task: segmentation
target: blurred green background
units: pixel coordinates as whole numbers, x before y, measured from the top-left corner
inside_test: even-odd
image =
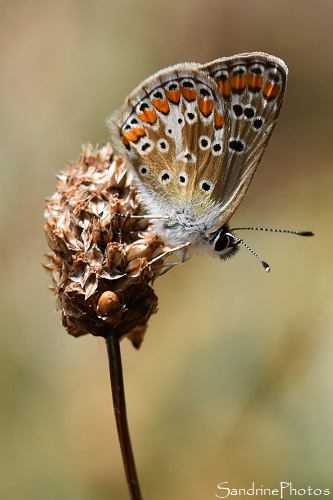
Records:
[[[269,276],[252,255],[243,249],[233,260],[223,263],[216,259],[196,258],[157,280],[155,289],[159,297],[159,312],[152,319],[145,340],[139,353],[124,339],[122,346],[128,409],[133,443],[145,500],[211,499],[217,491],[217,484],[225,480],[235,489],[255,485],[275,488],[280,481],[291,481],[294,487],[332,488],[333,455],[332,216],[333,4],[331,0],[281,0],[277,2],[237,0],[102,1],[57,0],[24,2],[0,2],[1,78],[1,300],[0,391],[0,499],[124,500],[128,498],[112,412],[106,352],[103,341],[89,336],[76,340],[68,336],[60,324],[52,295],[47,288],[50,282],[41,265],[46,247],[43,231],[44,198],[55,191],[55,172],[79,155],[82,142],[105,142],[109,135],[103,121],[145,77],[166,66],[183,61],[207,62],[219,57],[247,51],[264,51],[282,57],[291,69],[286,97],[278,124],[250,190],[233,219],[233,225],[263,226],[313,230],[316,238],[306,239],[285,235],[246,233],[246,240],[273,267]]]

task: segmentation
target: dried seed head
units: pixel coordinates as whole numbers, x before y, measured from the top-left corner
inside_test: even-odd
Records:
[[[126,335],[136,347],[140,347],[149,317],[157,311],[157,298],[150,284],[159,274],[164,262],[164,252],[170,250],[153,231],[148,219],[130,217],[140,214],[140,200],[130,174],[126,169],[125,161],[122,157],[114,156],[111,146],[107,144],[102,148],[94,150],[91,145],[84,146],[81,156],[64,171],[58,174],[58,181],[56,193],[47,200],[45,232],[51,252],[47,255],[48,263],[45,267],[52,275],[53,286],[62,315],[62,322],[68,333],[76,337],[89,333],[103,337],[112,334],[122,337]],[[120,218],[119,214],[129,216]],[[162,259],[156,259],[160,254]]]

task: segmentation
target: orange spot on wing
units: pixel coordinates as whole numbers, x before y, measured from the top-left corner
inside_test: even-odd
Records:
[[[245,75],[240,75],[242,76],[237,75],[233,75],[232,77],[231,75],[231,85],[232,89],[240,91],[245,89],[246,83],[246,79]]]
[[[194,89],[193,89],[182,87],[181,89],[181,93],[186,100],[189,101],[193,101],[195,100],[197,95],[197,91]]]
[[[229,97],[231,93],[231,89],[230,82],[229,80],[216,80],[216,82],[222,95],[225,97]]]
[[[143,129],[139,127],[136,127],[128,131],[123,131],[123,136],[127,141],[136,143],[142,136],[146,135],[146,131]]]
[[[167,114],[168,114],[170,109],[167,100],[159,99],[152,99],[152,103],[155,108],[162,113],[166,115]]]
[[[207,100],[200,98],[198,102],[201,113],[206,117],[208,117],[212,112],[214,107],[214,103],[212,99],[207,99]]]
[[[222,114],[220,113],[216,113],[214,119],[215,128],[218,129],[222,128],[224,124],[224,118]]]
[[[154,124],[156,122],[157,118],[156,111],[153,109],[146,109],[138,115],[141,121],[146,122],[150,124]]]
[[[265,86],[264,87],[263,94],[266,99],[269,100],[273,99],[279,94],[281,87],[280,85],[271,83],[272,82],[266,82]]]
[[[181,93],[179,89],[177,90],[172,90],[174,91],[166,90],[165,89],[165,93],[168,100],[175,104],[178,104],[180,100],[181,96]]]
[[[260,90],[262,86],[263,82],[263,78],[261,75],[249,74],[247,78],[248,86],[252,89],[256,90]]]
[[[130,145],[128,140],[123,134],[122,139],[122,141],[126,149],[129,149],[130,147]]]

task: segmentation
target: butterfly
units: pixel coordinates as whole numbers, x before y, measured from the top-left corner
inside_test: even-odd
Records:
[[[169,245],[195,253],[205,253],[225,259],[234,255],[242,244],[256,256],[269,272],[269,267],[246,243],[229,229],[229,220],[241,202],[256,171],[277,121],[283,101],[287,82],[288,68],[282,59],[259,51],[220,58],[206,64],[192,63],[182,63],[161,70],[141,83],[127,98],[122,108],[108,119],[115,147],[128,158],[145,207],[154,219],[155,230]],[[310,236],[309,231],[270,230]],[[262,228],[234,228],[243,229],[271,230]]]

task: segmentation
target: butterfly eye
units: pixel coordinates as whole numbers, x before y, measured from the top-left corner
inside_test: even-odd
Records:
[[[214,250],[218,252],[222,252],[223,250],[227,249],[230,244],[230,237],[226,235],[223,231],[221,231],[216,238],[213,244],[214,246]]]
[[[209,181],[207,180],[203,180],[202,182],[201,180],[200,186],[201,190],[207,193],[211,192],[213,188],[213,184]]]
[[[239,249],[239,245],[237,241],[230,237],[231,236],[225,233],[228,231],[228,226],[223,226],[218,232],[212,242],[213,247],[215,251],[219,254],[220,258],[224,260],[229,258],[236,254]]]

